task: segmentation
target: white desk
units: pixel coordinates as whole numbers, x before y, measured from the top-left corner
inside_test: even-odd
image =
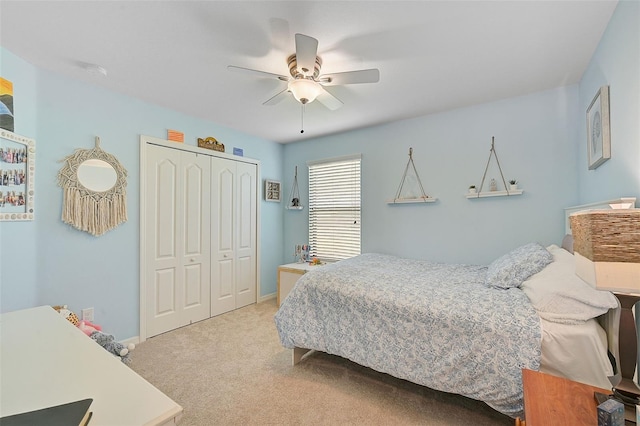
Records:
[[[0,417],[33,410],[87,398],[94,398],[90,409],[93,413],[89,426],[109,425],[173,425],[178,423],[183,411],[182,407],[161,392],[86,335],[49,306],[43,306],[0,315]]]

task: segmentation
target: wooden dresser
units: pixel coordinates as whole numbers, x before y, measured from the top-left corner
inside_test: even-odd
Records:
[[[525,421],[516,418],[516,426],[528,426],[597,426],[597,403],[594,397],[594,392],[609,394],[610,390],[596,387],[547,374],[525,369],[523,371]]]

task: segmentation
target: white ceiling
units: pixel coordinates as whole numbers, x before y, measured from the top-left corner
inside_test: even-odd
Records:
[[[590,59],[618,2],[612,0],[598,1],[288,1],[1,1],[0,6],[0,45],[33,65],[269,140],[285,143],[535,92],[578,82]],[[287,75],[286,58],[295,51],[294,33],[306,34],[319,40],[318,54],[323,59],[322,73],[379,68],[380,83],[329,87],[329,91],[344,102],[344,107],[332,112],[317,102],[307,105],[304,119],[305,134],[301,134],[301,106],[292,98],[270,107],[261,104],[286,86],[285,82],[227,71],[226,65],[234,65]],[[89,74],[80,65],[84,63],[98,64],[107,70],[107,77]]]

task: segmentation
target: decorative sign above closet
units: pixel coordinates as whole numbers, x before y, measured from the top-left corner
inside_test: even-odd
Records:
[[[96,136],[94,149],[78,149],[63,160],[65,164],[58,174],[58,183],[63,189],[63,202],[62,221],[80,230],[85,231],[95,236],[99,236],[127,221],[126,196],[126,183],[127,172],[115,157],[100,148],[100,138]]]
[[[209,137],[205,138],[199,138],[197,139],[198,145],[198,147],[202,148],[211,149],[220,152],[225,152],[225,146],[214,138],[215,137]]]

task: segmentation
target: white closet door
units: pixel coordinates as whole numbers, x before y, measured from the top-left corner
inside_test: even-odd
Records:
[[[210,317],[210,224],[208,217],[210,202],[210,164],[207,156],[157,146],[149,145],[147,149],[146,176],[147,190],[144,194],[147,212],[145,224],[146,238],[147,338]]]
[[[256,302],[257,267],[256,263],[257,225],[256,185],[257,165],[212,157],[212,198],[211,221],[212,251],[211,310],[212,317]]]
[[[237,163],[223,158],[211,157],[211,175],[212,189],[211,202],[211,228],[212,250],[211,283],[211,315],[214,316],[236,309],[235,275],[236,265],[235,199],[235,186]]]
[[[257,168],[254,164],[238,163],[237,167],[236,206],[236,248],[236,309],[256,302],[256,284],[257,280],[256,271],[256,225],[257,221],[256,212],[256,176]]]

